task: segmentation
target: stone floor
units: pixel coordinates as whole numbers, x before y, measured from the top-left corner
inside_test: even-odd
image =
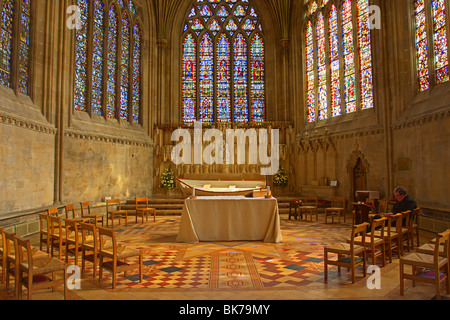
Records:
[[[144,224],[131,222],[126,226],[116,226],[119,243],[144,250],[144,281],[139,284],[132,270],[126,277],[119,275],[116,289],[111,289],[111,275],[107,272],[102,282],[92,276],[92,265],[87,262],[88,268],[82,275],[80,290],[71,290],[68,298],[72,300],[154,300],[179,301],[190,300],[217,301],[230,300],[238,301],[255,300],[430,300],[435,296],[434,285],[418,283],[414,288],[411,282],[407,281],[405,295],[401,296],[399,290],[399,280],[398,259],[394,258],[392,263],[388,263],[381,270],[381,288],[372,290],[367,287],[367,277],[363,278],[361,269],[357,269],[357,282],[351,285],[350,272],[344,269],[339,275],[336,267],[329,267],[329,281],[325,284],[323,274],[323,247],[337,241],[345,241],[350,235],[350,224],[325,224],[322,217],[312,222],[288,220],[287,214],[281,214],[283,242],[278,244],[258,242],[224,242],[191,244],[179,243],[175,241],[180,220],[180,216],[158,216],[155,224],[151,221]],[[33,298],[37,300],[63,300],[62,287],[53,292],[49,290],[40,290],[33,293]],[[0,299],[14,299],[13,290],[4,290],[5,285],[1,284]],[[435,236],[431,232],[420,231],[421,243],[427,242]],[[33,244],[38,246],[39,239],[37,235],[30,237]],[[449,298],[444,286],[441,290],[444,300]],[[72,255],[70,263],[75,261]],[[348,217],[347,222],[352,220]]]

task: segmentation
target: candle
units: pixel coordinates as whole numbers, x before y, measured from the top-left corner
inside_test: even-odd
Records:
[[[270,186],[268,186],[267,189],[267,196],[270,196]]]
[[[195,188],[194,186],[192,195],[195,196]]]

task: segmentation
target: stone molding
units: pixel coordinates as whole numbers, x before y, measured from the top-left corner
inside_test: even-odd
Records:
[[[110,143],[128,145],[149,148],[151,148],[155,145],[149,141],[135,140],[117,137],[81,132],[69,129],[65,129],[64,136],[66,137],[83,140],[88,140],[93,141]]]
[[[442,111],[431,114],[419,116],[411,119],[404,120],[400,122],[393,125],[393,130],[396,131],[404,129],[409,128],[420,126],[429,123],[437,121],[446,119],[450,117],[450,110],[446,110]]]
[[[56,128],[29,120],[22,119],[16,116],[12,116],[1,114],[0,115],[0,123],[13,126],[30,130],[43,133],[52,135],[56,135],[57,131],[58,131]]]

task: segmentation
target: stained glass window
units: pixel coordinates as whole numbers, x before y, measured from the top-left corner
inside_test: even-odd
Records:
[[[353,35],[352,8],[352,4],[351,0],[345,0],[342,7],[341,19],[342,19],[343,48],[344,70],[344,97],[345,107],[346,113],[356,112],[356,91],[355,84],[356,86],[355,75],[355,55],[354,50]]]
[[[141,30],[139,23],[135,22],[133,30],[133,65],[132,101],[132,110],[133,122],[139,123],[140,119],[140,105],[141,83]]]
[[[340,78],[340,69],[339,46],[338,23],[338,15],[337,10],[334,3],[331,8],[331,12],[329,18],[329,46],[330,50],[329,57],[330,55],[331,77],[331,99],[332,117],[341,115],[341,101]]]
[[[108,29],[107,62],[107,87],[106,89],[107,101],[106,105],[107,109],[107,118],[116,118],[116,83],[117,63],[118,29],[118,21],[116,9],[115,5],[111,4],[108,15]]]
[[[101,115],[103,114],[103,69],[104,27],[104,9],[102,0],[94,0],[94,10],[93,33],[94,37],[93,42],[93,51],[92,74],[92,100],[91,102],[92,114]]]
[[[2,16],[1,17],[0,50],[0,84],[4,86],[11,87],[11,64],[12,50],[13,28],[14,6],[14,0],[3,0],[3,7],[1,12]]]
[[[439,85],[450,80],[448,66],[448,53],[446,17],[446,4],[445,0],[415,0],[414,4],[415,14],[415,38],[416,50],[417,72],[419,91],[423,91],[429,89],[432,85],[430,81],[430,75],[434,71],[435,78],[433,84]],[[430,16],[426,15],[430,7]],[[429,57],[434,57],[434,64],[430,58]],[[430,31],[431,37],[427,38]]]
[[[431,4],[432,10],[432,14],[434,21],[433,27],[434,48],[436,80],[436,84],[440,84],[444,82],[449,81],[448,58],[447,34],[446,19],[446,13],[445,0],[433,0]]]
[[[14,89],[21,93],[30,95],[30,55],[31,45],[30,41],[31,29],[31,0],[23,0],[19,1],[7,0],[2,0],[0,10],[1,14],[0,21],[0,85]],[[12,65],[17,65],[17,72],[12,72]],[[13,87],[13,83],[17,83],[17,87]],[[15,23],[16,16],[19,21]],[[19,11],[17,15],[15,11]]]
[[[306,110],[308,123],[325,120],[330,117],[336,117],[374,107],[373,83],[372,46],[371,40],[369,0],[344,0],[338,7],[338,1],[328,1],[322,0],[319,7],[315,1],[309,1],[309,15],[306,20],[305,35],[306,97]]]
[[[318,104],[318,119],[321,120],[327,119],[328,106],[327,105],[327,73],[326,58],[325,37],[325,33],[324,18],[322,13],[320,12],[318,16],[316,28],[317,48],[317,62],[318,84],[318,94],[317,98]]]
[[[14,1],[12,0],[3,0],[1,9],[0,26],[0,85],[6,86],[12,88],[12,83],[17,82],[17,87],[12,89],[16,89],[21,93],[26,94],[30,94],[29,85],[29,80],[30,50],[31,46],[30,42],[31,14],[31,0]],[[18,73],[12,72],[12,67],[14,61],[18,67]],[[17,24],[15,22],[16,16],[19,20]],[[15,11],[19,11],[18,15]]]
[[[192,125],[195,120],[201,120],[204,125],[213,125],[217,123],[244,125],[264,122],[266,115],[265,88],[265,73],[264,56],[265,48],[262,31],[256,8],[247,0],[196,0],[194,5],[188,10],[186,22],[183,27],[182,64],[182,110],[183,124]]]
[[[361,109],[368,109],[373,107],[373,87],[372,64],[371,42],[369,12],[369,0],[358,0],[357,4],[358,16],[358,43],[359,47],[360,69],[361,102]]]
[[[80,11],[80,25],[78,29],[76,29],[76,38],[75,61],[75,76],[74,109],[81,111],[86,111],[86,98],[87,94],[86,90],[87,82],[87,52],[88,48],[87,43],[87,35],[89,15],[89,11],[88,4],[87,0],[78,0],[77,4]]]
[[[307,85],[307,114],[308,122],[313,122],[316,120],[315,101],[315,69],[314,46],[312,25],[311,21],[308,21],[306,31],[306,55]]]
[[[130,68],[130,24],[127,13],[122,17],[122,26],[121,59],[121,80],[120,103],[120,118],[123,120],[128,120],[129,112],[129,84],[130,74],[129,76]]]
[[[75,68],[74,109],[81,111],[85,111],[95,115],[100,115],[107,118],[118,119],[128,122],[141,124],[141,72],[142,68],[141,55],[142,31],[139,22],[139,11],[136,7],[136,3],[131,0],[118,0],[110,2],[109,7],[105,8],[105,0],[78,0],[81,16],[81,28],[76,30],[75,53]],[[88,16],[92,13],[92,19]]]

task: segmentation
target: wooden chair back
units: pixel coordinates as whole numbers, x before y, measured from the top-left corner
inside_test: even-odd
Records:
[[[72,238],[73,242],[78,241],[79,237],[79,229],[78,224],[77,222],[70,219],[66,219],[65,222],[66,235],[66,239]],[[73,238],[72,236],[73,234]]]
[[[438,234],[436,240],[435,245],[434,256],[435,262],[436,264],[439,260],[440,251],[442,248],[439,246],[443,246],[443,251],[446,255],[447,259],[447,263],[450,263],[450,234],[450,229]]]
[[[383,200],[379,200],[379,208],[378,212],[381,213],[387,213],[388,211],[388,201]]]
[[[49,216],[50,226],[50,234],[52,237],[55,236],[61,236],[63,235],[62,228],[63,230],[62,225],[61,218],[60,218],[56,216]]]
[[[402,219],[402,226],[405,228],[410,228],[410,222],[411,210],[406,211],[402,212],[401,211]]]
[[[387,218],[383,217],[384,218],[376,219],[375,218],[372,222],[371,231],[372,244],[375,237],[382,239],[384,239],[385,229],[386,222]],[[375,232],[376,230],[380,232]]]
[[[75,219],[76,217],[76,212],[73,204],[69,204],[71,205],[67,205],[65,206],[66,218],[68,218]]]
[[[91,213],[90,202],[81,202],[80,204],[81,208],[81,213],[83,218],[86,215],[90,215]]]
[[[116,210],[116,208],[111,209],[108,207],[113,206],[117,206],[117,211],[118,210],[121,210],[121,203],[120,199],[110,199],[106,201],[106,208],[107,212],[113,211]]]
[[[28,270],[33,270],[33,252],[31,246],[30,240],[28,239],[24,239],[16,236],[16,240],[18,252],[18,261],[19,265],[24,264],[26,261],[27,269]]]
[[[345,205],[346,201],[345,197],[343,197],[333,196],[331,202],[331,207],[336,208],[344,208],[345,210]]]
[[[410,216],[409,219],[409,226],[411,227],[418,224],[418,218],[421,210],[422,209],[418,207],[418,208],[411,210]]]
[[[91,250],[95,249],[96,250],[98,249],[98,245],[97,228],[95,224],[84,223],[80,223],[80,230],[82,237],[82,246],[87,248]],[[88,240],[92,239],[92,241]],[[92,238],[88,237],[91,236]]]
[[[51,208],[47,209],[47,214],[50,216],[54,216],[59,217],[59,213],[57,208]]]
[[[101,227],[97,227],[99,238],[99,251],[101,252],[105,252],[105,244],[108,243],[112,244],[111,248],[108,247],[108,249],[112,249],[112,253],[115,258],[117,255],[117,249],[116,234],[114,230],[112,229],[105,228]],[[111,253],[109,250],[108,251],[108,253]],[[112,255],[111,258],[113,258]]]
[[[392,233],[395,232],[399,233],[399,229],[401,229],[402,214],[400,213],[396,214],[395,214],[388,216],[388,227],[387,231],[389,237]]]
[[[357,225],[353,225],[352,228],[352,230],[350,242],[350,248],[351,252],[354,252],[355,240],[360,234],[361,237],[361,242],[359,243],[365,244],[365,238],[367,233],[367,229],[369,225],[369,223],[365,222],[362,223]]]
[[[146,197],[138,197],[140,198],[136,198],[135,203],[136,201],[136,209],[141,205],[140,207],[142,208],[148,208],[148,198]],[[145,204],[145,207],[144,206]]]
[[[306,196],[305,199],[305,206],[313,206],[317,208],[318,204],[318,197],[316,196]]]

